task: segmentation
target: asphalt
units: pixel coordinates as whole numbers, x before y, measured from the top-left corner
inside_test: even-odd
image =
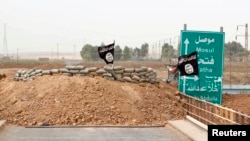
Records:
[[[130,128],[124,129],[123,128],[121,132],[120,130],[122,129],[117,129],[115,130],[109,131],[110,129],[102,129],[94,128],[90,130],[95,130],[98,132],[100,132],[99,130],[103,130],[101,132],[103,135],[106,134],[106,139],[112,140],[114,138],[108,138],[109,134],[109,133],[103,133],[103,131],[114,133],[118,130],[119,134],[117,133],[114,134],[118,134],[119,139],[123,139],[124,138],[120,138],[121,135],[125,133],[130,133],[131,136],[131,132],[135,133],[134,137],[136,137],[134,139],[138,138],[143,140],[147,139],[151,140],[155,140],[151,137],[153,136],[157,138],[157,140],[173,140],[182,140],[203,141],[207,141],[207,127],[201,123],[200,123],[194,119],[187,117],[186,119],[176,120],[172,120],[168,121],[168,125],[165,127],[161,128],[145,129],[141,129],[139,130],[134,128],[128,129]],[[9,128],[5,129],[5,125],[6,121],[4,120],[0,120],[0,128],[4,128],[4,130],[0,130],[0,132],[4,132],[6,130],[11,130],[11,132],[14,130],[16,134],[18,130],[21,134],[26,134],[26,135],[30,133],[30,132],[35,132],[33,133],[31,134],[36,134],[35,131],[33,130],[40,130],[41,132],[41,129],[31,129],[27,130],[27,128],[25,128],[26,132],[25,133],[21,133],[22,130],[22,132],[25,130],[21,128],[21,132],[16,128]],[[96,140],[96,135],[93,134],[93,137],[92,135],[88,133],[86,137],[90,139],[94,137]],[[179,137],[184,136],[181,138],[177,139],[176,136],[172,138],[176,132],[179,132],[177,136]],[[46,135],[52,134],[54,132],[49,131],[45,133],[47,134]],[[86,130],[85,132],[91,129],[83,129]],[[141,138],[143,134],[145,138]],[[174,130],[173,131],[169,128],[173,128]],[[153,135],[149,135],[153,133],[151,132],[155,133]],[[76,131],[72,132],[76,134]],[[133,137],[129,139],[131,141]],[[11,134],[8,138],[12,136]],[[139,137],[137,136],[139,133]],[[116,139],[118,139],[117,136]],[[126,139],[128,140],[126,137],[125,141]],[[186,135],[186,140],[185,138]]]

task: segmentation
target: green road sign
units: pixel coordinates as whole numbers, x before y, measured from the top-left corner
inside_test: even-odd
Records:
[[[224,32],[217,32],[197,31],[181,30],[181,39],[180,50],[179,55],[186,55],[191,53],[197,51],[198,66],[199,70],[199,74],[190,76],[179,76],[178,87],[179,91],[191,96],[211,102],[217,104],[221,104],[222,100],[223,75],[224,57]]]

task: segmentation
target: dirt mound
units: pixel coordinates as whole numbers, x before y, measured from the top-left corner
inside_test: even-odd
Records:
[[[250,115],[250,109],[249,104],[250,98],[250,94],[223,94],[223,98],[221,99],[223,99],[222,104],[224,107],[227,107],[240,112],[245,114]]]
[[[177,84],[169,84],[162,82],[158,84],[150,84],[146,83],[138,84],[129,83],[107,80],[100,77],[75,76],[71,77],[61,75],[53,76],[45,76],[37,77],[33,80],[29,82],[15,81],[13,79],[17,71],[22,68],[32,68],[49,69],[65,67],[65,64],[48,64],[43,63],[39,64],[30,64],[26,65],[16,64],[0,64],[0,74],[5,74],[6,78],[0,80],[0,119],[5,119],[9,123],[22,126],[33,125],[40,125],[43,123],[48,123],[51,125],[146,125],[164,124],[167,120],[184,118],[184,114],[179,103],[173,94],[177,91]],[[249,106],[250,94],[223,94],[222,106],[228,107],[250,115]],[[161,63],[144,63],[140,62],[140,65],[135,63],[125,63],[122,62],[118,65],[129,67],[144,65],[157,69],[157,77],[166,78],[167,71]],[[104,63],[96,64],[90,63],[83,66],[93,66],[100,67]],[[241,80],[246,77],[235,75],[237,79]],[[226,75],[225,80],[237,80],[231,79]]]
[[[50,125],[150,125],[163,124],[170,119],[179,119],[184,117],[184,113],[179,102],[175,98],[174,94],[177,90],[177,88],[163,82],[156,84],[143,83],[139,84],[113,81],[105,79],[101,77],[75,76],[71,77],[59,75],[54,76],[42,76],[28,82],[19,82],[13,81],[11,77],[0,81],[0,119],[6,119],[8,123],[24,126],[38,125],[42,123],[46,122]]]
[[[4,74],[0,74],[0,80],[6,78],[6,75]]]

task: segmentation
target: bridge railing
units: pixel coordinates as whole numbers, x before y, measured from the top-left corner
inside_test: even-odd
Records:
[[[250,124],[250,115],[245,114],[231,109],[226,107],[225,107],[202,100],[199,99],[182,93],[180,93],[181,100],[183,103],[183,107],[187,114],[188,115],[201,122],[207,125],[211,124],[215,125],[220,124],[234,124],[239,125]]]

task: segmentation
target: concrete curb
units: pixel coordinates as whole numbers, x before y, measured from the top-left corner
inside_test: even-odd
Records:
[[[0,128],[2,128],[5,124],[6,120],[0,120]]]
[[[192,122],[198,126],[202,128],[207,131],[208,130],[208,126],[193,118],[187,115],[186,117],[187,119],[188,120]]]
[[[182,120],[180,120],[168,121],[169,125],[174,128],[188,137],[193,141],[207,141],[207,131],[204,129],[196,125],[192,122],[186,119]]]
[[[7,120],[0,120],[0,127],[4,126],[6,121]]]

